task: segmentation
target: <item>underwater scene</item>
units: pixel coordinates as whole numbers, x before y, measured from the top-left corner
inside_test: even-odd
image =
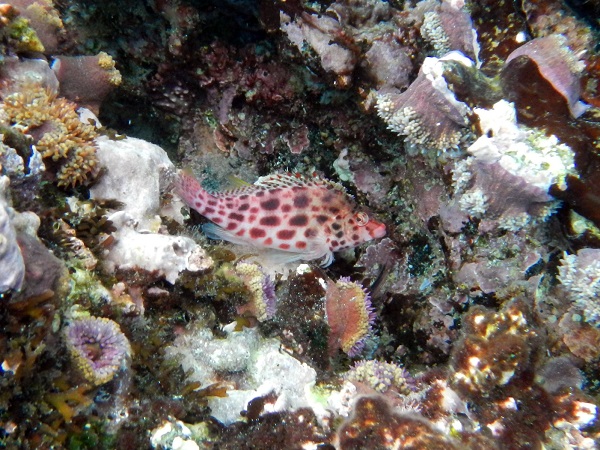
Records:
[[[0,449],[321,450],[585,450],[599,448],[600,352],[600,0],[103,0],[13,0],[0,4]]]

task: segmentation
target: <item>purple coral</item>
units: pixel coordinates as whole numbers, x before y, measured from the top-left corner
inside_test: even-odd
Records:
[[[266,317],[271,318],[275,315],[276,311],[276,305],[277,299],[275,291],[275,284],[269,275],[265,275],[263,280],[262,285],[263,300],[265,305]]]
[[[463,129],[468,125],[467,114],[469,110],[467,105],[457,100],[443,77],[443,65],[445,60],[456,60],[465,65],[471,64],[464,56],[457,54],[451,54],[442,59],[432,58],[426,58],[417,77],[407,90],[399,94],[382,92],[378,95],[377,108],[378,114],[386,123],[389,129],[405,137],[407,143],[420,149],[432,147],[439,151],[443,151],[456,147],[462,137]]]
[[[105,318],[88,317],[76,319],[67,326],[65,330],[66,344],[75,364],[85,378],[96,386],[110,381],[121,366],[131,354],[131,348],[128,340],[116,322]]]
[[[553,87],[558,94],[564,98],[572,116],[576,118],[580,116],[590,107],[579,101],[581,91],[580,78],[584,66],[566,45],[566,38],[561,35],[552,35],[534,39],[515,50],[508,56],[502,76],[514,70],[515,65],[510,63],[517,58],[529,58],[534,62],[543,78]]]

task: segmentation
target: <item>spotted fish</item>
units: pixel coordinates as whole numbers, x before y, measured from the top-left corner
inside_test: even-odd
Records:
[[[340,185],[317,177],[309,178],[296,174],[276,174],[259,178],[255,184],[220,193],[210,193],[203,189],[198,181],[187,171],[179,171],[176,182],[176,190],[185,203],[213,222],[204,226],[203,230],[208,237],[261,248],[271,249],[280,253],[280,262],[306,261],[321,259],[321,266],[328,266],[333,260],[333,252],[353,247],[370,240],[383,237],[386,232],[385,225],[372,219],[364,212],[359,210],[353,200]]]

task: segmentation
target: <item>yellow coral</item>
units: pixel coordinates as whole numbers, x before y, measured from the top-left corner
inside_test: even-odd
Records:
[[[25,132],[31,132],[38,128],[44,129],[44,133],[35,146],[44,159],[50,159],[58,164],[57,177],[59,186],[75,186],[84,182],[96,173],[97,160],[94,139],[98,134],[93,126],[81,122],[76,111],[76,105],[63,98],[58,98],[52,93],[38,86],[28,85],[20,91],[6,96],[4,102],[4,112],[10,122],[16,127],[21,129]]]
[[[103,52],[98,53],[98,63],[99,67],[103,69],[107,72],[109,81],[113,86],[117,86],[121,84],[122,78],[120,73],[115,66],[115,62],[109,53]]]
[[[263,280],[266,277],[258,265],[251,263],[240,262],[235,267],[236,274],[241,278],[251,294],[251,299],[249,304],[244,309],[250,311],[260,321],[266,320],[269,316],[266,303],[263,297]]]
[[[82,410],[92,403],[92,399],[85,394],[92,388],[87,385],[82,385],[62,392],[45,394],[45,400],[55,408],[62,416],[67,423],[71,422],[72,418],[78,414]]]

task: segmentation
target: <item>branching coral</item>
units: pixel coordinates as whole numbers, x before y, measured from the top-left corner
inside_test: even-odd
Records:
[[[93,140],[97,135],[95,128],[91,125],[82,123],[76,111],[76,105],[63,98],[58,98],[55,94],[35,85],[27,85],[22,90],[4,96],[3,114],[8,122],[13,126],[21,129],[36,138],[36,148],[49,165],[58,165],[56,175],[59,186],[75,186],[83,183],[97,173],[97,165],[96,150]]]

